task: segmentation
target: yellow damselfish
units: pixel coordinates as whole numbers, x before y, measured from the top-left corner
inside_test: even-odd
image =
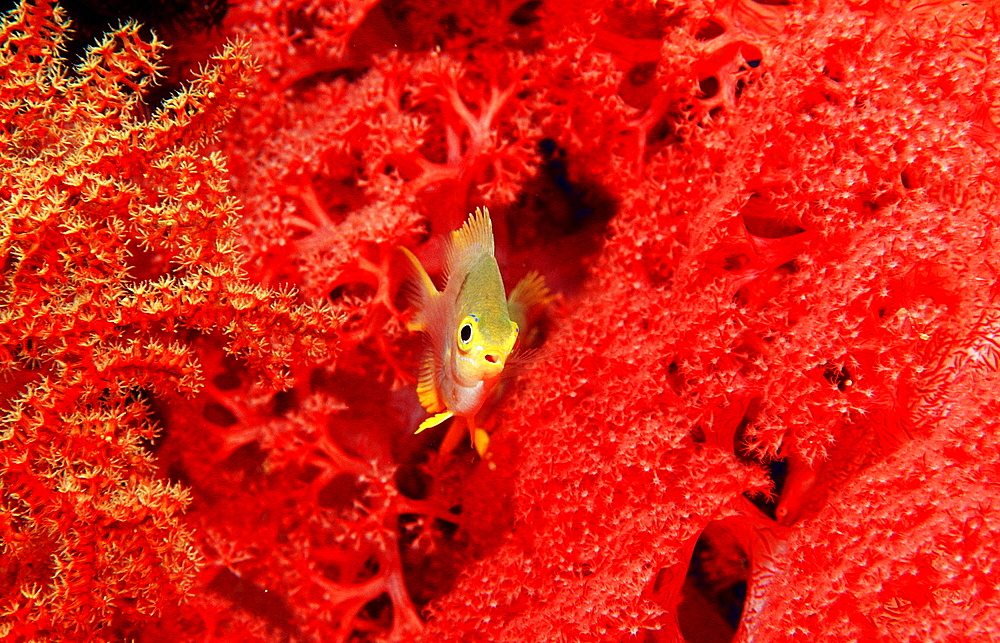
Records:
[[[452,232],[445,251],[444,272],[446,283],[443,291],[439,292],[418,259],[408,249],[400,248],[408,260],[409,273],[404,283],[414,313],[409,323],[409,329],[423,332],[428,340],[419,375],[417,391],[421,404],[433,416],[420,423],[417,433],[438,425],[454,416],[465,418],[473,444],[481,457],[488,451],[489,433],[476,425],[475,417],[498,382],[519,337],[519,325],[511,319],[511,311],[518,317],[534,303],[547,301],[550,297],[541,277],[534,273],[522,280],[507,299],[499,267],[495,258],[492,225],[488,209],[477,209],[460,229]],[[442,452],[448,452],[457,444],[460,428],[458,433],[450,431],[441,448]]]

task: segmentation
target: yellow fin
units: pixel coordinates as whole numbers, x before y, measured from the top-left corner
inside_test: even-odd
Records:
[[[425,316],[425,312],[433,299],[440,294],[436,287],[417,257],[407,248],[399,246],[399,249],[407,260],[407,267],[403,282],[403,290],[413,311],[407,328],[412,331],[427,331]]]
[[[490,436],[486,431],[480,428],[475,428],[472,437],[475,448],[480,457],[484,457],[488,450],[490,442]]]
[[[476,208],[459,230],[452,231],[446,254],[446,262],[445,271],[448,275],[469,255],[478,252],[485,252],[492,256],[494,255],[494,240],[491,221],[488,208]]]
[[[439,396],[437,382],[438,365],[432,346],[427,346],[420,370],[418,383],[416,388],[419,400],[424,409],[433,414],[441,412],[446,408]]]
[[[511,292],[508,301],[508,306],[510,317],[523,331],[528,331],[533,326],[532,322],[537,318],[541,311],[556,299],[547,286],[543,275],[533,270],[520,280]]]
[[[452,417],[453,413],[449,411],[439,413],[423,421],[419,426],[415,433],[418,434],[427,429],[432,428],[442,423]]]

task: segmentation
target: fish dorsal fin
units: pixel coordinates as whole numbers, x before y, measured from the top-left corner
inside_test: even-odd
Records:
[[[406,267],[403,280],[402,289],[413,312],[411,319],[408,324],[408,329],[412,331],[428,331],[426,318],[428,310],[439,293],[423,266],[413,253],[406,248],[400,246],[399,249],[406,259]]]
[[[446,253],[446,260],[444,269],[446,277],[451,275],[456,268],[468,258],[485,252],[492,256],[494,255],[494,240],[491,221],[488,208],[478,208],[466,221],[461,228],[452,232]]]
[[[434,414],[444,411],[446,407],[441,398],[438,390],[437,375],[440,371],[440,367],[433,346],[428,346],[425,351],[420,371],[417,387],[417,392],[420,403],[429,413]]]

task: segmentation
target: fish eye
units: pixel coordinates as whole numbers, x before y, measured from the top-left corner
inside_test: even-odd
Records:
[[[474,334],[475,326],[478,320],[473,314],[465,318],[459,328],[458,337],[459,342],[463,345],[468,345],[472,340]]]

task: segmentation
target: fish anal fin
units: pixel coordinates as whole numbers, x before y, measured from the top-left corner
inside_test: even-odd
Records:
[[[423,421],[419,426],[415,433],[418,434],[427,429],[435,427],[453,417],[453,413],[449,411],[439,413]]]

